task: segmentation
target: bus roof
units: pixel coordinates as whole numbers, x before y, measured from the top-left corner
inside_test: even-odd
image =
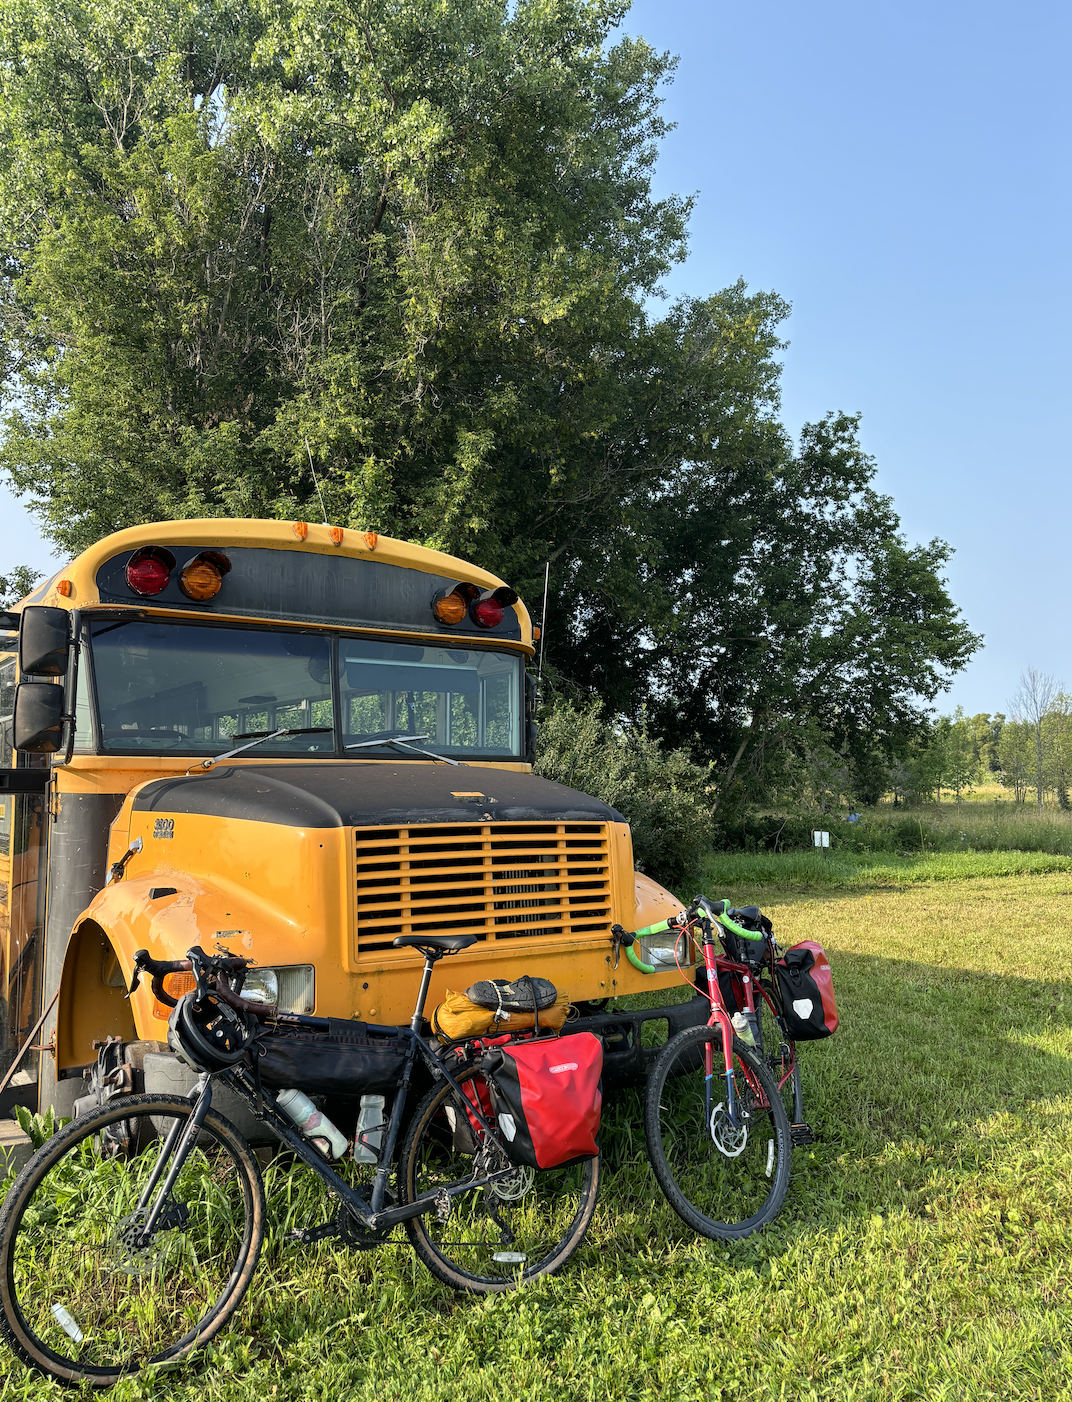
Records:
[[[482,593],[504,587],[507,582],[458,557],[386,536],[311,523],[268,520],[207,518],[154,523],[125,529],[103,538],[47,579],[11,610],[18,613],[26,604],[45,604],[69,609],[132,608],[143,614],[324,624],[406,634],[466,637],[467,642],[511,645],[532,652],[533,632],[528,612],[520,600],[505,609],[502,625],[492,630],[479,629],[467,618],[455,626],[443,626],[432,613],[432,599],[460,583],[474,585]],[[226,577],[218,595],[210,601],[193,601],[181,591],[178,580],[183,569],[205,551],[225,557]],[[152,548],[175,561],[167,588],[150,598],[137,595],[127,583],[125,569],[133,555]]]

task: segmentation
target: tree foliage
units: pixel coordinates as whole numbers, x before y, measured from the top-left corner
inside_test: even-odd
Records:
[[[814,728],[861,773],[904,749],[931,701],[978,645],[944,588],[945,544],[909,545],[850,416],[832,413],[792,442],[777,419],[783,300],[741,285],[656,309],[661,277],[684,254],[689,201],[654,198],[649,179],[664,126],[658,96],[674,65],[640,39],[614,38],[627,0],[341,0],[332,6],[305,0],[0,0],[0,363],[9,395],[0,467],[68,551],[133,522],[196,515],[319,517],[413,539],[475,559],[533,597],[551,561],[548,655],[552,684],[578,700],[597,693],[619,717],[641,716],[673,747],[689,744],[718,765],[718,802],[763,787],[806,752]]]
[[[711,815],[713,775],[709,766],[695,764],[685,751],[664,749],[644,725],[621,727],[604,718],[598,701],[579,709],[561,701],[549,710],[541,729],[535,770],[544,777],[600,798],[620,812],[629,821],[636,867],[677,890],[683,902],[689,900],[700,877],[703,858],[710,849],[713,832]]]

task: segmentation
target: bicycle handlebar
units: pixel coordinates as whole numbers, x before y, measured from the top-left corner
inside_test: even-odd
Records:
[[[631,963],[644,973],[656,972],[655,966],[643,963],[634,951],[633,946],[637,939],[688,928],[701,920],[716,922],[729,932],[753,942],[763,938],[762,932],[750,929],[739,923],[734,917],[746,917],[746,911],[731,908],[728,898],[713,902],[699,895],[687,909],[656,923],[630,932],[618,925],[612,926],[612,936],[616,944],[624,948]],[[747,913],[748,918],[763,918],[757,907],[751,907]],[[751,916],[751,910],[755,910],[755,917]]]
[[[175,1008],[178,1000],[163,988],[163,978],[170,973],[193,972],[197,977],[199,994],[203,995],[210,981],[215,983],[215,991],[222,1001],[240,1011],[253,1013],[265,1017],[266,1005],[250,1003],[242,999],[230,988],[226,975],[243,973],[255,961],[237,956],[214,956],[208,954],[197,945],[187,951],[187,958],[172,960],[156,960],[145,950],[138,950],[134,956],[134,969],[128,996],[136,992],[140,985],[140,974],[150,974],[152,991],[157,1000],[165,1006]]]

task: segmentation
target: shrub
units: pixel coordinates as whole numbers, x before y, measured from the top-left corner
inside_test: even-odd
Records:
[[[543,713],[535,769],[539,775],[596,797],[618,810],[630,824],[636,868],[667,886],[685,900],[690,899],[712,842],[711,796],[712,766],[695,764],[684,750],[665,750],[643,727],[622,727],[603,718],[598,701],[581,710],[563,701]]]

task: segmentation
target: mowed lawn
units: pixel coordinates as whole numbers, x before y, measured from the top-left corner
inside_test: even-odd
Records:
[[[247,1303],[221,1342],[195,1365],[119,1385],[113,1397],[265,1402],[304,1398],[471,1402],[592,1399],[881,1399],[1072,1398],[1069,1284],[1072,1224],[1072,873],[914,881],[903,889],[852,887],[803,894],[725,883],[711,894],[760,902],[770,913],[782,944],[817,937],[831,953],[843,1023],[837,1037],[806,1049],[803,1061],[809,1114],[822,1142],[795,1153],[789,1199],[776,1224],[735,1248],[696,1240],[663,1203],[644,1159],[639,1098],[620,1098],[605,1122],[607,1176],[598,1216],[583,1248],[561,1275],[508,1297],[470,1301],[437,1286],[402,1245],[356,1255],[324,1245],[305,1251],[276,1237],[267,1249]],[[4,1356],[1,1401],[64,1394]]]

